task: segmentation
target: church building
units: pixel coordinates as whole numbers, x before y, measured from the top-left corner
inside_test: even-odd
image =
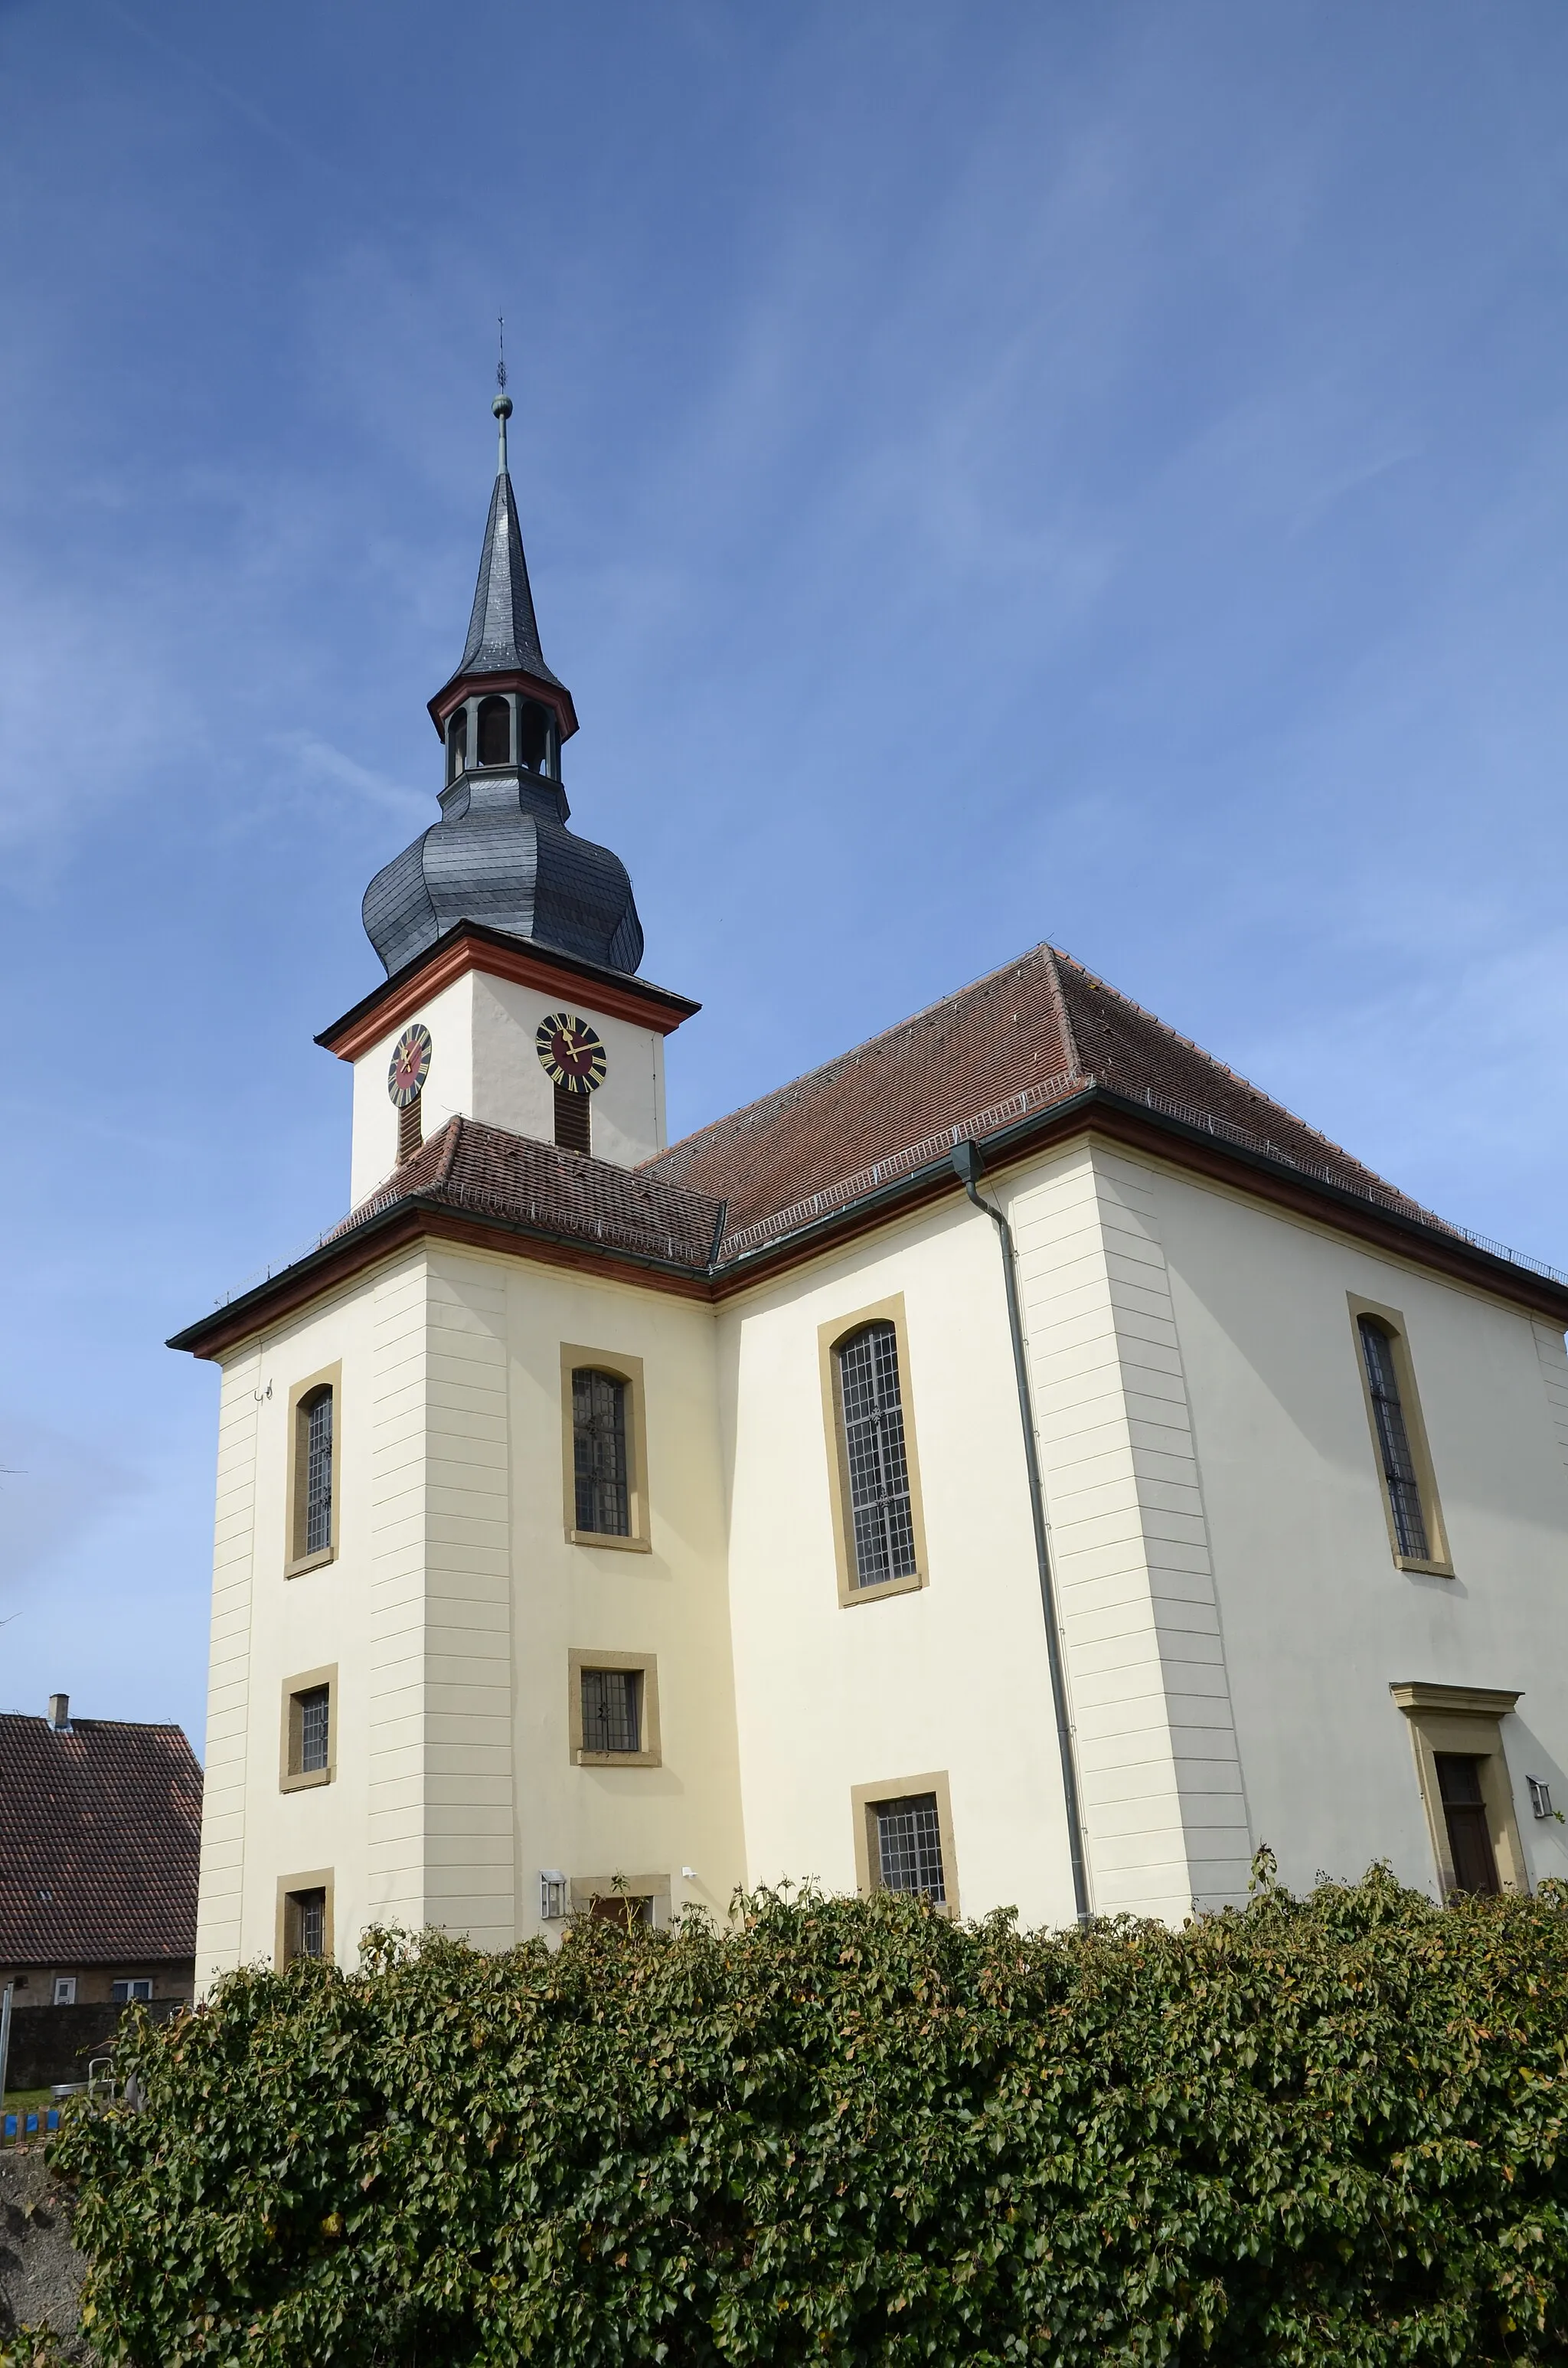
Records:
[[[596,1912],[665,1921],[781,1878],[920,1892],[962,1918],[1012,1906],[1030,1926],[1125,1911],[1169,1919],[1243,1897],[1261,1844],[1295,1886],[1381,1861],[1436,1897],[1568,1875],[1568,1685],[1562,1649],[1568,1571],[1568,1279],[1444,1223],[1052,945],[1043,945],[674,1145],[665,1118],[665,1053],[698,1005],[642,975],[643,931],[624,865],[571,827],[563,760],[578,716],[541,649],[506,458],[503,393],[499,460],[465,649],[428,711],[443,754],[438,818],[369,882],[363,921],[385,976],[316,1040],[353,1072],[349,1212],[311,1252],[176,1336],[222,1380],[197,1983],[258,1958],[353,1953],[367,1924],[436,1925],[498,1949]]]

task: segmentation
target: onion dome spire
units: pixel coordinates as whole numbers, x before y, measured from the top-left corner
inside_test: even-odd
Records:
[[[628,875],[617,856],[566,829],[570,810],[562,782],[561,749],[578,725],[571,693],[543,660],[507,461],[506,424],[513,412],[501,361],[493,412],[498,425],[497,465],[467,641],[458,669],[428,706],[447,754],[441,819],[376,876],[363,899],[364,925],[389,973],[401,969],[461,919],[478,922],[631,974],[642,961],[643,937]]]

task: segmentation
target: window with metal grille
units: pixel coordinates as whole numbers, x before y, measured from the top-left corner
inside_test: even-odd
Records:
[[[855,1586],[863,1588],[915,1574],[917,1568],[901,1392],[896,1329],[891,1321],[872,1323],[838,1345],[835,1352],[853,1538]]]
[[[946,1896],[937,1803],[934,1794],[921,1794],[874,1804],[881,1883],[888,1890],[926,1895],[939,1904],[945,1904]]]
[[[585,1668],[581,1671],[582,1748],[586,1752],[636,1754],[642,1750],[642,1672],[637,1670]]]
[[[324,1887],[290,1894],[288,1900],[288,1953],[293,1957],[321,1958],[325,1952],[326,1894]]]
[[[608,1536],[629,1536],[631,1502],[627,1434],[627,1383],[623,1378],[592,1369],[575,1369],[572,1375],[574,1471],[575,1526],[579,1531]]]
[[[1360,1316],[1358,1324],[1384,1476],[1400,1554],[1414,1560],[1430,1560],[1429,1543],[1417,1473],[1402,1405],[1392,1341],[1387,1331],[1371,1317]]]
[[[588,1094],[574,1091],[567,1086],[558,1083],[554,1087],[554,1138],[556,1145],[584,1155],[592,1155],[592,1100]]]
[[[306,1773],[327,1770],[329,1763],[330,1726],[330,1687],[322,1684],[295,1696],[299,1741],[298,1752],[299,1772]]]
[[[1446,1828],[1449,1836],[1455,1886],[1463,1892],[1496,1895],[1501,1888],[1481,1782],[1481,1759],[1474,1756],[1437,1752],[1434,1754]]]
[[[334,1394],[329,1386],[315,1393],[302,1405],[304,1485],[303,1552],[308,1554],[326,1551],[332,1544]]]

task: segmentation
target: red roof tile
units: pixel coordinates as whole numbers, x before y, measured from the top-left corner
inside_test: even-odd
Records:
[[[0,1713],[0,1960],[12,1966],[177,1961],[194,1957],[202,1772],[179,1726],[81,1719],[57,1732],[45,1718]]]

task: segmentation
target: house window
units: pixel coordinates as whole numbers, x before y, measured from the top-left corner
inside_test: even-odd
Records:
[[[289,1570],[290,1574],[333,1558],[338,1543],[338,1467],[341,1429],[338,1409],[340,1367],[335,1366],[296,1385],[290,1394],[291,1446],[289,1476]]]
[[[506,766],[511,762],[511,712],[507,699],[493,695],[481,701],[478,711],[478,754],[480,766]]]
[[[1456,1893],[1527,1893],[1529,1884],[1503,1738],[1503,1723],[1519,1700],[1517,1692],[1414,1681],[1396,1683],[1390,1690],[1409,1725],[1418,1781],[1437,1867],[1439,1896]]]
[[[630,1486],[626,1424],[628,1384],[624,1379],[601,1371],[578,1368],[572,1374],[576,1530],[602,1535],[628,1536],[631,1529]]]
[[[336,1665],[289,1679],[283,1688],[280,1789],[287,1792],[310,1788],[330,1782],[335,1772],[335,1702]]]
[[[925,1896],[949,1915],[957,1915],[957,1880],[947,1775],[937,1771],[892,1783],[853,1788],[857,1879],[863,1894],[880,1889]]]
[[[76,2004],[77,1976],[55,1976],[52,1987],[52,2003],[57,2006],[70,2006]]]
[[[592,1098],[588,1093],[573,1091],[570,1087],[558,1083],[553,1086],[554,1139],[556,1146],[585,1156],[592,1156]]]
[[[110,1998],[113,2003],[150,2002],[153,1996],[153,1983],[150,1977],[119,1978],[110,1983]]]
[[[867,1325],[838,1343],[835,1350],[842,1463],[846,1487],[852,1587],[860,1589],[915,1576],[918,1568],[896,1327],[886,1319]]]
[[[656,1664],[653,1656],[586,1649],[569,1654],[569,1717],[571,1757],[577,1765],[648,1767],[659,1765],[661,1757]]]
[[[1362,1316],[1358,1323],[1384,1477],[1400,1554],[1421,1561],[1428,1558],[1428,1543],[1417,1474],[1402,1404],[1391,1336],[1371,1317]]]
[[[924,1793],[875,1804],[880,1884],[890,1891],[921,1893],[944,1905],[946,1895],[937,1805],[934,1793]]]
[[[1481,1781],[1482,1758],[1478,1755],[1438,1752],[1434,1754],[1440,1799],[1450,1850],[1455,1889],[1470,1893],[1495,1895],[1500,1887]]]
[[[1451,1575],[1433,1474],[1403,1318],[1393,1310],[1375,1307],[1351,1297],[1363,1387],[1374,1450],[1382,1482],[1382,1495],[1392,1549],[1398,1563],[1443,1576]]]
[[[277,1962],[282,1966],[299,1958],[327,1959],[333,1955],[333,1878],[327,1871],[280,1878],[278,1889]]]
[[[639,1670],[585,1668],[581,1671],[583,1749],[597,1755],[626,1755],[638,1753],[642,1747],[641,1699],[642,1679]]]

